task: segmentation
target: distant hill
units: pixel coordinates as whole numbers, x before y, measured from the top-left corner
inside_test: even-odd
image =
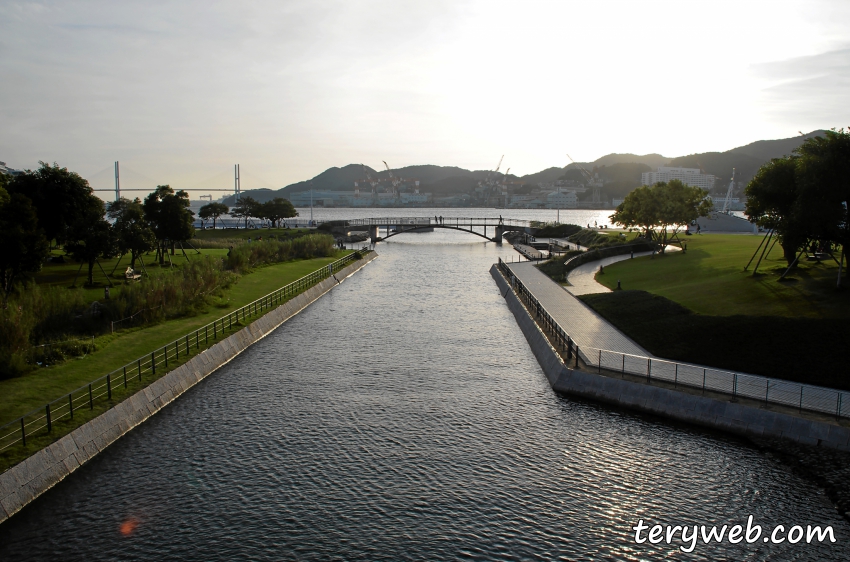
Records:
[[[741,147],[731,149],[726,153],[731,153],[740,154],[753,157],[764,161],[792,154],[793,150],[800,146],[804,140],[818,136],[823,136],[826,131],[822,130],[817,130],[804,135],[785,139],[757,141]]]
[[[540,183],[552,183],[558,180],[584,181],[578,165],[593,173],[597,173],[604,183],[602,194],[609,199],[622,198],[640,184],[641,173],[653,170],[662,165],[699,168],[718,177],[715,189],[725,189],[734,167],[740,192],[763,164],[771,159],[788,155],[806,139],[823,134],[822,129],[804,135],[783,139],[758,141],[723,152],[709,152],[671,158],[655,153],[643,155],[611,153],[594,161],[568,165],[564,168],[552,167],[520,177],[509,175],[508,182],[526,184],[525,191]],[[468,170],[453,166],[415,165],[391,170],[396,177],[419,180],[421,190],[442,197],[472,192],[491,172],[486,170]],[[352,190],[356,181],[366,181],[364,166],[360,164],[349,164],[342,167],[332,167],[311,179],[291,184],[279,190],[260,189],[243,192],[260,201],[268,201],[275,197],[288,197],[292,193],[311,189],[322,190]],[[386,170],[378,171],[366,165],[366,169],[374,178],[385,179],[389,176]],[[226,204],[233,205],[233,196],[224,199]],[[504,177],[501,171],[498,178]]]

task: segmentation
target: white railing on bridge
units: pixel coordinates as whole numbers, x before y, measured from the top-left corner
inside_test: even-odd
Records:
[[[436,217],[393,217],[353,219],[348,221],[348,226],[452,226],[456,227],[473,226],[500,226],[498,225],[525,227],[529,226],[531,221],[497,217],[446,217],[434,216]]]

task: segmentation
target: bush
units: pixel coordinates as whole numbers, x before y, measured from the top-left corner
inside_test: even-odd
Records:
[[[566,238],[571,236],[582,230],[581,226],[570,224],[561,224],[553,223],[551,224],[546,224],[535,233],[535,237],[562,238]]]
[[[133,316],[132,323],[137,325],[185,315],[206,306],[209,298],[234,282],[235,274],[222,270],[220,260],[206,257],[169,272],[121,287],[109,301],[86,303],[83,290],[30,284],[21,288],[10,300],[7,308],[0,310],[0,379],[25,374],[37,363],[53,364],[71,356],[78,356],[93,351],[92,344],[79,341],[79,337],[102,333],[109,329],[109,321],[121,321]]]
[[[239,272],[247,271],[254,267],[265,264],[287,261],[294,259],[302,259],[331,256],[335,251],[333,236],[322,234],[311,234],[291,240],[265,240],[241,245],[232,249],[225,261],[227,269]]]

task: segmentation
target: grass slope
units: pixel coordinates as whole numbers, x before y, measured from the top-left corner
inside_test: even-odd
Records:
[[[340,252],[335,256],[275,264],[260,268],[249,274],[241,276],[236,284],[226,291],[226,301],[198,315],[170,320],[163,323],[96,337],[97,351],[82,358],[71,359],[59,365],[40,369],[21,377],[0,381],[0,424],[6,423],[97,378],[166,344],[185,334],[202,326],[236,309],[340,258],[348,252]]]
[[[643,290],[665,297],[699,313],[723,316],[740,315],[822,318],[848,318],[850,314],[850,292],[835,290],[837,266],[836,262],[804,262],[782,282],[777,279],[786,266],[778,246],[774,247],[768,258],[763,261],[756,276],[752,276],[752,265],[748,272],[742,271],[761,241],[761,236],[733,235],[704,235],[686,237],[687,252],[622,261],[606,267],[604,275],[597,276],[598,281],[613,290],[620,279],[623,289]]]
[[[847,375],[845,346],[850,336],[850,327],[844,318],[803,318],[739,315],[722,316],[698,314],[668,299],[642,291],[615,291],[611,293],[587,295],[579,297],[618,328],[654,355],[680,361],[818,385],[850,390],[850,379]]]

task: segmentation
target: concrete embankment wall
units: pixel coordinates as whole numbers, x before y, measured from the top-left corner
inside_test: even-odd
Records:
[[[503,276],[495,265],[490,269],[492,275],[539,362],[552,388],[557,392],[616,405],[673,419],[751,437],[781,438],[804,444],[825,446],[850,452],[850,428],[702,396],[571,369],[565,365]]]
[[[88,422],[0,475],[0,524],[37,497],[59,482],[101,451],[174,400],[184,392],[228,362],[329,291],[345,278],[351,275],[378,256],[372,251],[363,258],[275,309],[269,312],[246,327],[214,345],[96,418]]]

